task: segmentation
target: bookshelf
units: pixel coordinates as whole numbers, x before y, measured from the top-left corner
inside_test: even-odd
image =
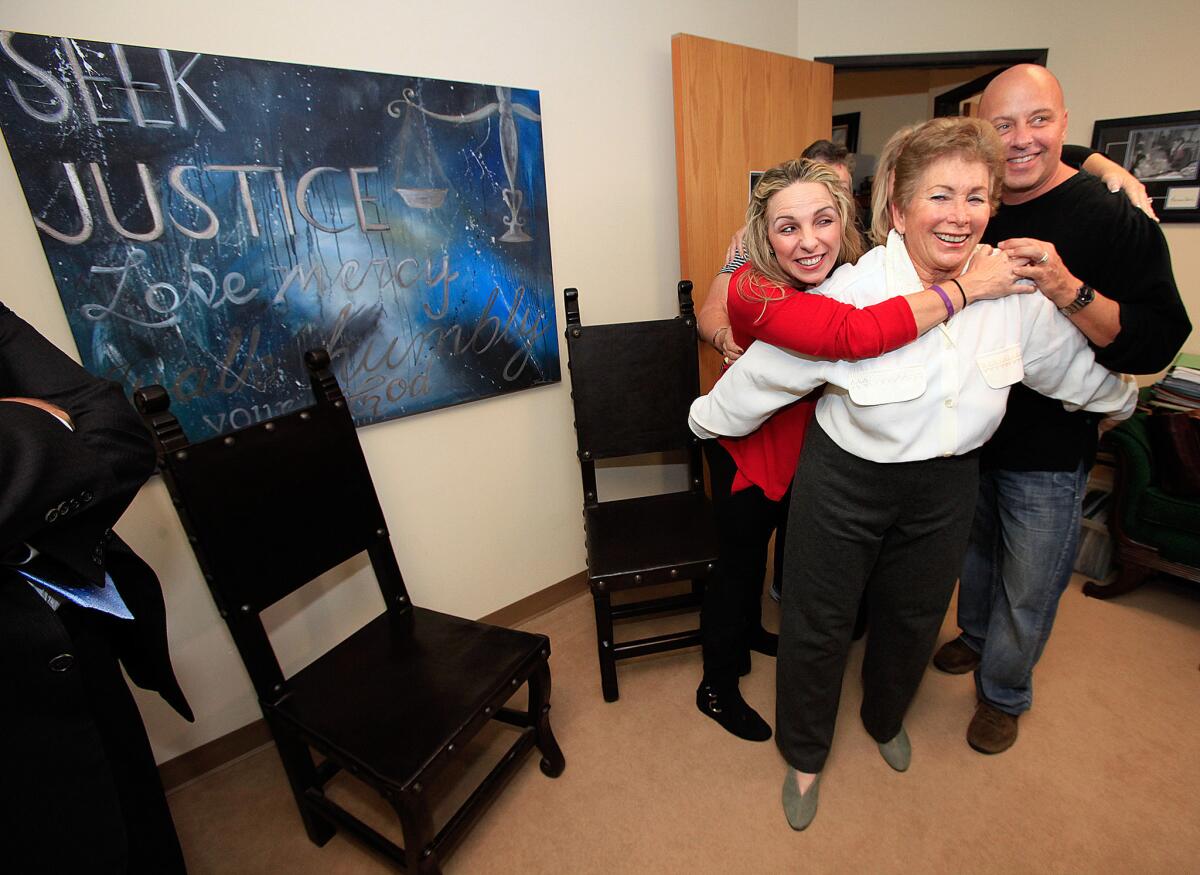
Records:
[[[1106,434],[1101,439],[1095,465],[1090,473],[1082,509],[1080,546],[1074,570],[1105,584],[1116,578],[1118,570],[1114,561],[1114,544],[1108,524],[1108,515],[1112,511],[1115,476],[1115,457]],[[1138,409],[1152,415],[1182,414],[1200,418],[1200,355],[1180,352],[1162,379],[1141,391]]]

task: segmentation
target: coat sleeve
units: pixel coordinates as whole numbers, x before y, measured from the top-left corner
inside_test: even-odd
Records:
[[[807,359],[761,341],[755,343],[724,374],[709,393],[693,401],[689,417],[689,424],[694,434],[702,438],[745,435],[755,430],[776,411],[792,403],[826,381],[823,362]]]
[[[0,549],[44,535],[51,536],[87,512],[106,507],[113,523],[154,468],[154,452],[151,440],[118,384],[95,378],[0,303],[0,398],[29,397],[48,401],[67,411],[73,420],[73,431],[45,411],[20,403],[0,400]]]
[[[1174,278],[1169,250],[1160,226],[1125,202],[1115,204],[1119,215],[1107,226],[1109,237],[1103,248],[1108,257],[1094,274],[1080,277],[1101,293],[1117,301],[1120,308],[1120,332],[1109,346],[1095,350],[1097,360],[1109,369],[1138,374],[1154,373],[1168,367],[1191,332],[1191,324]]]
[[[1040,293],[1021,297],[1024,383],[1041,394],[1062,401],[1069,410],[1083,409],[1121,419],[1128,418],[1133,412],[1137,398],[1137,387],[1132,378],[1110,371],[1099,363],[1083,335]]]

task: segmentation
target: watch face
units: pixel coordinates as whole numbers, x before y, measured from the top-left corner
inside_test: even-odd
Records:
[[[1086,284],[1082,284],[1077,291],[1075,299],[1068,305],[1059,309],[1063,314],[1070,316],[1082,309],[1092,302],[1095,296],[1095,290]]]

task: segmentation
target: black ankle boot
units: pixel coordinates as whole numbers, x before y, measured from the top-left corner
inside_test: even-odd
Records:
[[[740,738],[751,741],[765,741],[771,738],[772,731],[769,725],[745,702],[736,686],[718,688],[707,682],[702,682],[696,692],[696,703],[700,712],[713,719],[727,731]]]

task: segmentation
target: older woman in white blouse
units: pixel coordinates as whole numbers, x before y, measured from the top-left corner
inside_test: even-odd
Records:
[[[847,650],[859,599],[867,591],[870,630],[863,668],[862,720],[888,764],[902,772],[912,753],[902,722],[930,656],[965,553],[977,493],[977,450],[1001,423],[1010,386],[1020,381],[1069,405],[1122,418],[1132,413],[1136,393],[1133,383],[1098,366],[1083,336],[1041,294],[1012,296],[973,305],[904,348],[860,363],[812,361],[761,342],[753,345],[708,395],[693,403],[692,430],[701,437],[748,434],[778,409],[826,382],[798,469],[788,531],[777,682],[777,742],[790,767],[783,786],[783,805],[792,828],[804,829],[815,815],[820,779],[833,734]],[[941,292],[949,315],[965,303],[957,282],[999,201],[1004,149],[992,128],[974,119],[937,119],[899,134],[886,146],[876,178],[874,233],[887,239],[853,266],[843,266],[817,291],[861,307],[929,286]],[[977,257],[1007,258],[1004,253],[982,250]]]

